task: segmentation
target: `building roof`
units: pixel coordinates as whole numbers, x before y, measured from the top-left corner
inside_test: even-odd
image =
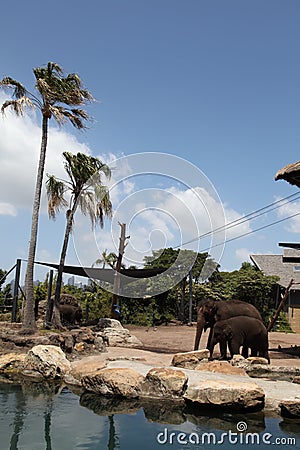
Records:
[[[256,255],[249,255],[252,261],[258,269],[262,271],[265,275],[272,276],[277,276],[280,278],[278,284],[286,288],[292,278],[296,283],[300,283],[300,264],[290,263],[283,263],[283,255],[272,255],[268,254],[264,255],[254,254]],[[295,250],[285,249],[284,252],[284,256],[300,256],[300,252]],[[293,290],[300,290],[300,284],[294,284],[292,287]],[[299,270],[295,270],[296,267]]]
[[[300,161],[298,161],[298,162],[290,164],[287,165],[278,171],[275,176],[275,180],[279,180],[282,179],[289,182],[290,184],[295,185],[300,188]]]

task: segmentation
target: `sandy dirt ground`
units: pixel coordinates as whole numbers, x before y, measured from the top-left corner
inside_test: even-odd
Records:
[[[143,349],[160,354],[174,354],[180,352],[193,351],[196,328],[195,326],[188,326],[172,325],[156,327],[156,328],[130,326],[124,326],[143,343]],[[271,361],[273,365],[277,365],[300,366],[300,334],[274,332],[269,334],[269,344]],[[208,331],[201,337],[200,348],[205,348],[209,332]],[[216,346],[214,354],[215,358],[219,356],[218,349]],[[285,353],[284,349],[289,352],[294,354]],[[282,348],[279,352],[278,346]]]
[[[128,325],[124,325],[128,330],[141,341],[142,345],[138,348],[118,347],[108,347],[106,353],[87,355],[83,356],[79,359],[75,359],[72,364],[74,372],[83,375],[92,373],[105,367],[109,362],[121,360],[125,359],[139,362],[148,366],[157,367],[166,367],[171,366],[172,359],[174,354],[193,350],[196,328],[196,326],[176,325],[161,326],[153,328]],[[300,334],[274,333],[269,333],[270,351],[271,364],[275,366],[300,367],[300,357],[294,354],[285,353],[283,350],[294,352],[300,354]],[[205,348],[208,336],[208,331],[201,337],[200,348]],[[216,358],[220,355],[216,346],[214,354]],[[277,350],[280,345],[281,351]]]

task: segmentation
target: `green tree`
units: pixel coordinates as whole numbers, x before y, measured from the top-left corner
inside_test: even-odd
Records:
[[[97,158],[81,153],[73,154],[69,152],[64,152],[63,155],[65,161],[64,166],[69,177],[69,181],[59,180],[53,175],[49,175],[46,184],[48,199],[48,212],[50,218],[55,219],[57,213],[63,208],[67,208],[66,217],[67,218],[64,238],[60,258],[56,283],[54,304],[57,310],[59,303],[63,271],[70,234],[72,229],[74,216],[78,206],[82,213],[89,216],[93,227],[98,223],[102,229],[103,226],[104,216],[111,218],[112,214],[112,206],[107,187],[102,184],[102,178],[103,173],[109,180],[111,174],[110,168]],[[59,314],[55,314],[54,325],[60,326]],[[65,196],[68,191],[71,195],[69,203],[67,201]]]
[[[224,300],[229,300],[233,299],[242,300],[252,304],[259,310],[264,320],[266,320],[269,310],[275,306],[275,300],[276,284],[279,278],[275,276],[267,276],[255,268],[252,264],[246,262],[242,264],[241,269],[231,272],[219,272],[217,280],[208,284],[213,294],[212,297]]]
[[[162,292],[165,291],[168,282],[168,280],[173,287],[175,279],[177,285],[168,292],[172,292],[172,298],[177,306],[177,311],[178,317],[181,321],[185,321],[185,304],[187,281],[191,272],[194,283],[198,283],[200,279],[206,279],[210,274],[218,269],[218,264],[211,259],[207,253],[197,253],[191,250],[182,250],[170,248],[155,250],[153,251],[151,256],[146,256],[144,259],[146,268],[171,269],[171,274],[164,274],[163,281]],[[167,296],[161,296],[166,306],[166,310],[169,302]],[[148,282],[151,284],[151,277]]]
[[[80,129],[84,128],[84,121],[88,119],[88,114],[80,107],[93,99],[90,93],[83,87],[81,79],[77,74],[73,73],[64,76],[62,69],[57,63],[49,62],[46,67],[38,67],[33,70],[35,81],[36,94],[31,93],[19,82],[9,77],[5,77],[0,82],[0,86],[12,89],[12,99],[5,101],[2,105],[1,109],[2,113],[9,107],[18,115],[23,115],[27,107],[35,107],[42,113],[42,135],[40,152],[33,206],[30,239],[25,284],[26,302],[23,321],[23,332],[30,333],[35,332],[36,328],[34,309],[34,287],[33,283],[34,273],[34,264],[37,241],[39,212],[48,136],[48,122],[53,116],[59,125],[69,121],[75,128]]]
[[[104,269],[106,265],[110,266],[113,270],[114,268],[115,270],[118,257],[117,256],[114,252],[107,253],[107,250],[104,250],[101,255],[101,257],[96,260],[94,264],[98,265],[102,265],[102,269]],[[124,269],[124,264],[123,267]]]

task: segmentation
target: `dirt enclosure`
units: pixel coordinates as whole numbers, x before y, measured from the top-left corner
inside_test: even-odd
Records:
[[[192,351],[194,346],[194,342],[196,330],[196,323],[193,326],[168,324],[155,327],[145,327],[130,325],[124,325],[129,331],[141,341],[141,345],[138,349],[122,347],[108,347],[108,351],[107,358],[111,354],[116,357],[121,355],[123,358],[130,357],[141,356],[142,353],[146,355],[146,359],[156,364],[168,365],[172,359],[172,355],[176,353]],[[269,335],[269,343],[271,364],[278,366],[300,366],[300,334],[271,332]],[[29,348],[35,344],[35,339],[42,335],[48,335],[41,330],[38,334],[31,337],[20,336],[21,324],[11,324],[7,322],[0,325],[0,354],[12,352],[27,352]],[[208,336],[208,331],[201,336],[200,348],[205,348]],[[9,329],[10,339],[18,345],[10,345],[5,338],[5,335]],[[218,347],[217,345],[214,352],[214,357],[219,358]],[[23,339],[29,339],[29,345],[24,345]],[[86,354],[78,355],[79,359],[89,356]],[[12,338],[11,333],[14,335]]]
[[[162,325],[158,327],[139,327],[131,325],[124,326],[143,343],[143,349],[157,353],[166,354],[172,354],[180,352],[185,352],[193,350],[196,329],[196,326],[178,325]],[[269,343],[271,363],[275,365],[300,366],[300,334],[272,332],[269,335]],[[201,337],[200,348],[205,348],[209,332],[208,331]],[[217,346],[214,353],[215,358],[219,356]]]

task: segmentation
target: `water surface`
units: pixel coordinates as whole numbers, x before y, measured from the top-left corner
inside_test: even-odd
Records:
[[[195,449],[204,449],[216,448],[222,445],[224,449],[239,449],[249,447],[256,449],[266,449],[273,445],[279,448],[300,449],[300,421],[284,420],[278,417],[266,417],[263,412],[244,415],[238,414],[223,414],[199,409],[201,408],[188,409],[185,405],[167,402],[161,403],[150,401],[142,403],[136,400],[107,399],[93,394],[76,395],[66,388],[54,387],[52,385],[27,383],[23,385],[0,383],[0,450],[99,450],[106,449],[110,450]]]

